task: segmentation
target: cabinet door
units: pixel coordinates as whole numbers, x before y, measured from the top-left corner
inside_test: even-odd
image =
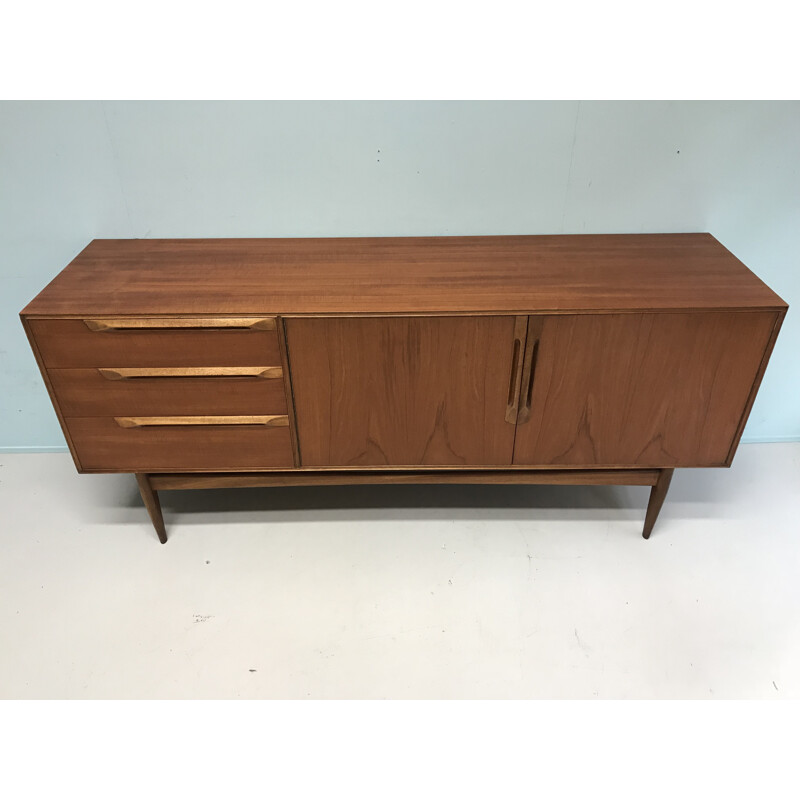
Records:
[[[524,346],[515,317],[484,317],[289,318],[285,320],[301,462],[303,467],[510,465],[512,461],[517,380],[513,377]],[[510,405],[513,415],[510,423],[505,420]],[[525,318],[519,318],[524,337]]]
[[[514,461],[518,465],[588,467],[597,466],[650,467],[723,465],[727,459],[776,320],[775,312],[707,312],[693,313],[595,314],[530,317]]]

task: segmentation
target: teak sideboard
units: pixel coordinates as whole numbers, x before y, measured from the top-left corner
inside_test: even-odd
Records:
[[[133,472],[161,542],[167,541],[158,496],[159,489],[371,483],[635,484],[652,486],[643,535],[649,537],[676,467],[730,467],[788,305],[709,234],[614,235],[292,239],[93,240],[20,314],[79,473]]]

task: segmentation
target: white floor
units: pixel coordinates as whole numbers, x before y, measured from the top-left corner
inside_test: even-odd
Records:
[[[141,505],[133,476],[78,476],[68,455],[0,455],[0,698],[781,698],[800,697],[800,444],[742,445],[731,470],[678,471],[650,542],[639,537],[649,489],[637,487],[369,487],[162,492],[169,542],[160,546]]]

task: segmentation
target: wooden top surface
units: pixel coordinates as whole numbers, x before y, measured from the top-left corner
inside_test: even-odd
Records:
[[[550,312],[714,308],[778,308],[787,304],[708,233],[668,234],[382,238],[94,240],[23,310],[23,315],[275,314],[353,314]]]

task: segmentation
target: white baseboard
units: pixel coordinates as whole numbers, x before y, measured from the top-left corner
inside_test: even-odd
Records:
[[[69,452],[65,445],[53,445],[49,446],[0,446],[0,453],[16,454],[37,453],[54,453]]]
[[[47,445],[43,446],[0,446],[0,453],[12,454],[51,453],[65,453],[69,452],[65,445]],[[789,435],[785,436],[759,437],[743,437],[740,444],[751,444],[800,442],[800,436],[796,435]]]

